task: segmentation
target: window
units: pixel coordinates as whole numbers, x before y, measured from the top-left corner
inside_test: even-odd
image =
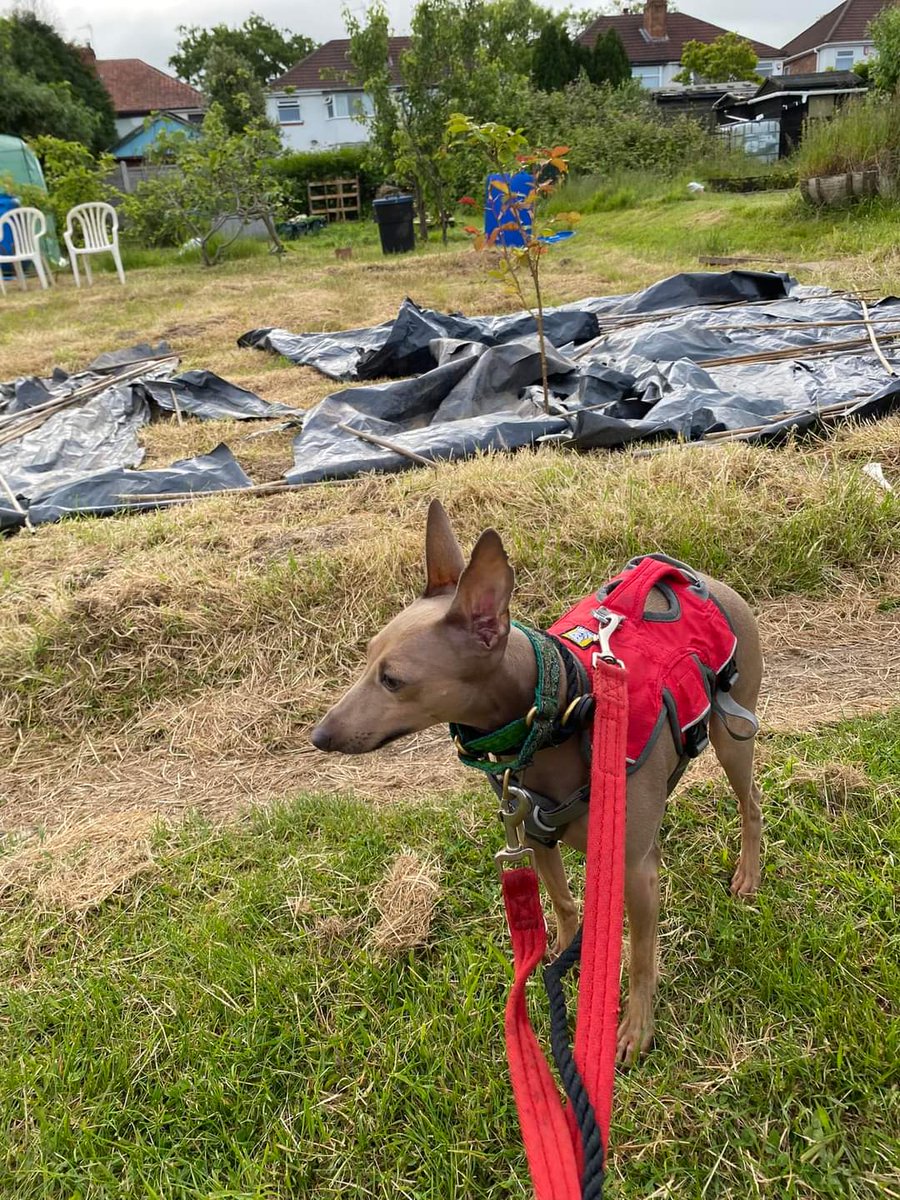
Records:
[[[661,85],[661,66],[650,66],[644,67],[638,66],[632,68],[632,77],[640,81],[642,87],[647,88],[659,88]]]
[[[835,65],[836,71],[851,71],[854,64],[855,59],[854,50],[840,50],[836,52]]]
[[[326,108],[329,119],[344,118],[354,118],[370,114],[372,110],[371,100],[362,92],[339,92],[325,97]]]
[[[774,74],[774,64],[770,61],[758,61],[756,67],[756,73],[764,78],[768,78]]]
[[[288,99],[282,99],[277,101],[277,111],[279,124],[288,124],[301,123],[300,105],[298,100],[290,98]]]

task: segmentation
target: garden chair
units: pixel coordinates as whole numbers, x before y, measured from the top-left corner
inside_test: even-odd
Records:
[[[120,282],[124,287],[125,277],[118,242],[118,216],[112,205],[102,202],[90,202],[73,207],[67,214],[64,240],[68,251],[76,286],[81,287],[78,265],[79,256],[84,258],[84,268],[89,286],[93,281],[88,256],[108,252],[112,254]],[[83,246],[76,245],[73,237],[77,226]]]
[[[0,245],[11,237],[11,252],[7,253],[0,249],[0,292],[6,293],[3,271],[4,264],[12,264],[22,291],[27,288],[23,264],[32,261],[43,290],[47,289],[52,278],[42,259],[40,239],[46,232],[46,218],[40,210],[30,207],[17,207],[0,216]]]

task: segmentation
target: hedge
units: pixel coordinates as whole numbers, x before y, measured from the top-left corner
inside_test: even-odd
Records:
[[[306,211],[308,207],[307,185],[312,182],[341,178],[359,177],[363,209],[368,209],[385,178],[382,174],[371,169],[366,163],[368,147],[361,145],[314,152],[288,153],[276,160],[274,166],[277,174],[283,181],[289,202],[298,211]]]

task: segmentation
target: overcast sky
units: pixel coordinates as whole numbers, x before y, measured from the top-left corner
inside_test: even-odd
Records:
[[[177,41],[176,27],[180,24],[210,25],[217,23],[240,24],[251,11],[255,11],[274,23],[309,35],[319,42],[344,35],[341,0],[189,0],[156,0],[133,7],[118,0],[38,0],[37,11],[53,15],[55,24],[73,41],[89,40],[100,58],[138,57],[164,69]],[[679,10],[779,47],[836,4],[827,0],[756,0],[752,7],[744,0],[678,0]],[[406,32],[414,0],[386,0],[397,33]],[[351,7],[361,12],[366,5],[360,0],[351,0]],[[564,0],[547,0],[551,8],[566,7]],[[7,0],[0,0],[0,8],[11,7]],[[581,0],[577,7],[588,7],[589,0]]]

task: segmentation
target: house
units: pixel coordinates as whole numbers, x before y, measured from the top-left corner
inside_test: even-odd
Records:
[[[290,149],[300,151],[320,150],[364,143],[369,139],[366,124],[358,118],[372,112],[371,100],[354,81],[353,68],[349,58],[350,39],[334,39],[321,46],[269,84],[267,107],[268,116],[280,127],[284,144]],[[391,37],[389,41],[389,66],[393,85],[399,88],[399,58],[411,39],[407,37]]]
[[[729,31],[683,12],[668,12],[667,0],[646,0],[642,9],[636,7],[621,14],[598,16],[580,36],[579,41],[593,48],[599,37],[612,27],[619,33],[630,62],[633,76],[646,88],[657,89],[667,86],[681,70],[681,56],[686,43],[693,40],[708,44]],[[758,56],[756,72],[764,76],[779,74],[782,68],[782,53],[776,48],[749,38]]]
[[[865,93],[867,89],[863,81],[851,72],[830,70],[803,75],[797,74],[767,78],[752,97],[733,94],[718,102],[716,106],[723,120],[737,127],[734,133],[753,137],[763,124],[773,122],[777,124],[778,158],[788,157],[801,142],[806,122],[829,118],[849,99]]]
[[[165,112],[180,120],[200,124],[206,104],[201,94],[191,86],[138,59],[97,59],[91,48],[81,50],[83,58],[92,64],[112,100],[115,111],[117,133],[120,139],[144,123],[145,118],[156,112]]]
[[[873,44],[868,33],[870,23],[886,5],[885,0],[846,0],[823,16],[789,42],[783,49],[785,74],[809,74],[828,70],[851,71],[855,63],[867,60],[874,54]]]

